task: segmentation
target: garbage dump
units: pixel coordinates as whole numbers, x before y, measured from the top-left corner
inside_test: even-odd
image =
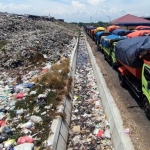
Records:
[[[33,20],[23,17],[22,19],[13,17],[6,16],[2,13],[0,13],[0,30],[1,34],[0,39],[0,150],[46,150],[50,144],[47,140],[49,136],[51,124],[53,119],[57,115],[57,107],[60,102],[61,104],[62,97],[67,93],[66,88],[69,70],[69,64],[71,53],[76,43],[76,39],[74,35],[70,29],[55,23],[47,21]]]
[[[100,95],[97,88],[97,83],[95,78],[93,72],[90,60],[88,55],[87,48],[85,43],[85,39],[82,35],[79,40],[79,44],[77,58],[76,74],[75,75],[74,94],[73,99],[72,114],[68,141],[67,150],[113,150],[113,147],[111,139],[110,129],[110,125],[104,112],[104,111]]]

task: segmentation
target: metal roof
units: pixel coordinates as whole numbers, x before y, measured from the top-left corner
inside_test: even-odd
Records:
[[[137,25],[141,24],[145,25],[146,24],[150,24],[150,21],[146,19],[139,17],[129,14],[126,15],[121,17],[114,20],[110,22],[111,24],[122,25],[131,25],[132,24],[133,25]]]

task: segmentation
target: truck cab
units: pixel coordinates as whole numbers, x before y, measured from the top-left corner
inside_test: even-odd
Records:
[[[143,105],[145,112],[149,119],[150,117],[150,56],[149,54],[149,58],[147,61],[145,58],[142,70],[142,94],[143,92],[142,97],[143,101]]]

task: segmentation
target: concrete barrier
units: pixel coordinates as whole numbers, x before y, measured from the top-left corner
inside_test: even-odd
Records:
[[[85,39],[89,55],[89,56],[91,60],[93,70],[95,77],[97,81],[98,90],[99,90],[102,101],[106,115],[110,125],[110,128],[111,136],[114,147],[115,150],[134,150],[134,147],[129,136],[130,135],[128,135],[124,133],[123,122],[118,108],[108,88],[107,87],[104,79],[100,69],[97,64],[95,58],[93,54],[90,46],[87,40],[86,36],[85,35]]]
[[[52,122],[50,134],[48,140],[48,144],[50,145],[50,149],[53,150],[66,150],[67,148],[67,144],[69,128],[71,116],[72,110],[72,102],[71,104],[72,99],[74,83],[74,76],[76,69],[77,50],[79,40],[77,37],[77,41],[75,46],[72,52],[72,53],[70,61],[70,76],[72,79],[72,86],[70,94],[70,98],[65,97],[61,106],[60,112],[63,113],[67,114],[66,115],[65,119],[60,116],[57,116],[56,119],[53,119],[53,122]]]

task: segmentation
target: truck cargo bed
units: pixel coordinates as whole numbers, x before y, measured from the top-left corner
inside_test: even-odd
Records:
[[[142,68],[143,67],[133,68],[131,67],[122,63],[120,60],[116,60],[123,65],[126,69],[138,79],[141,80]]]

